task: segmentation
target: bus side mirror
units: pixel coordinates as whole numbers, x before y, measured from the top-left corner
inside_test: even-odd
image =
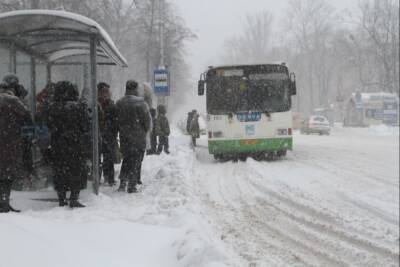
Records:
[[[290,91],[291,95],[296,95],[297,93],[296,82],[296,78],[294,73],[291,73],[290,76]]]
[[[204,95],[205,87],[205,81],[203,80],[199,80],[198,83],[198,95],[200,96]]]

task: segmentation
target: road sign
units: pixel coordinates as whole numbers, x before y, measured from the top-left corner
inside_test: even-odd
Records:
[[[169,96],[170,92],[169,83],[169,73],[167,69],[163,69],[159,68],[161,69],[155,69],[154,72],[154,93],[159,96]]]

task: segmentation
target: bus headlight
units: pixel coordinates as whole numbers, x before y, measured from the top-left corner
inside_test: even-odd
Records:
[[[223,133],[220,131],[216,131],[218,132],[213,132],[213,137],[216,138],[222,138],[223,137]]]
[[[277,135],[288,135],[288,129],[277,129]]]

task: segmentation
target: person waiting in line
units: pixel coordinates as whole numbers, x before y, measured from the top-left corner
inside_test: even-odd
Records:
[[[54,176],[54,183],[57,193],[59,202],[59,206],[65,206],[68,204],[66,195],[67,191],[71,191],[69,205],[72,208],[86,207],[78,201],[80,191],[86,187],[88,175],[88,170],[86,165],[88,154],[89,146],[88,142],[89,120],[87,105],[83,102],[79,100],[79,93],[76,87],[70,81],[61,81],[55,84],[54,100],[49,107],[47,122],[51,135],[51,146],[53,158]]]
[[[138,83],[133,80],[128,80],[126,83],[126,92],[124,97],[117,101],[117,122],[120,139],[120,145],[123,158],[120,177],[121,182],[118,191],[125,191],[127,186],[128,193],[133,193],[137,192],[136,186],[141,183],[141,168],[146,148],[146,136],[151,127],[151,117],[148,106],[143,97],[139,97]]]
[[[14,189],[22,190],[24,182],[28,182],[31,186],[34,175],[33,160],[32,147],[33,133],[29,134],[24,134],[22,141],[23,163],[21,171],[19,172],[21,177],[12,185]],[[19,82],[19,78],[15,74],[9,73],[4,76],[3,81],[6,85],[9,88],[13,91],[15,96],[19,98],[23,105],[27,108],[26,97],[28,94],[27,90]],[[25,123],[26,126],[33,127],[33,122],[31,119]]]
[[[101,160],[101,168],[100,172],[103,172],[104,176],[104,182],[109,184],[111,186],[115,185],[115,181],[114,176],[115,175],[114,164],[116,161],[118,148],[117,137],[118,132],[117,121],[117,113],[116,106],[114,102],[111,98],[110,86],[106,83],[102,82],[97,85],[98,91],[98,101],[101,106],[103,114],[103,120],[101,132]]]
[[[166,107],[163,105],[158,105],[157,110],[158,114],[157,119],[157,133],[159,140],[158,148],[157,150],[157,154],[159,154],[163,151],[167,154],[171,153],[169,151],[169,141],[170,129],[168,120],[166,116],[167,110],[166,112]]]
[[[22,128],[27,125],[31,124],[31,115],[25,106],[18,97],[15,96],[15,89],[2,82],[0,85],[0,165],[0,213],[4,213],[12,211],[19,212],[10,205],[10,197],[12,185],[19,177],[19,172],[22,166],[23,156],[23,147]]]

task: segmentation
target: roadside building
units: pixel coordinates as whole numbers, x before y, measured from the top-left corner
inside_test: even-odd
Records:
[[[346,126],[367,127],[367,126],[380,124],[395,125],[399,125],[399,97],[395,94],[382,92],[370,93],[363,93],[357,92],[352,94],[345,104],[345,112],[343,125]]]

